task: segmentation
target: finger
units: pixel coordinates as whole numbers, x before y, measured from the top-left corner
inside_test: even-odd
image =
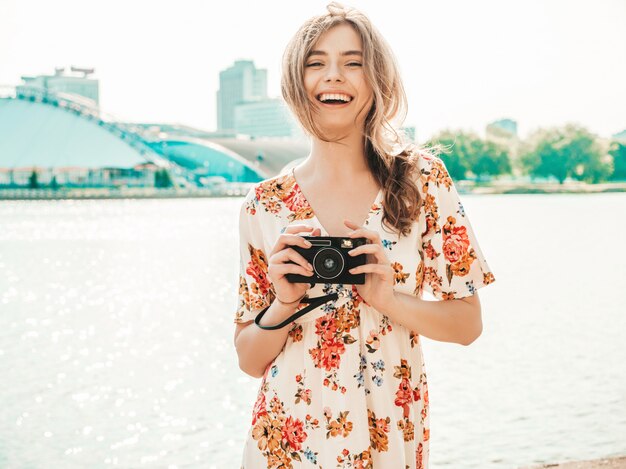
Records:
[[[273,256],[272,262],[277,263],[286,263],[292,261],[301,266],[306,270],[313,271],[312,265],[300,254],[292,248],[288,248]]]
[[[380,264],[388,265],[389,261],[386,256],[383,248],[381,244],[376,244],[372,243],[359,246],[349,251],[348,250],[348,255],[353,256],[365,253],[371,254],[375,257],[377,262]]]
[[[268,271],[272,277],[277,276],[279,277],[284,276],[289,273],[304,275],[309,277],[313,276],[313,272],[308,270],[297,264],[287,263],[281,264],[271,264],[268,269]]]
[[[363,237],[367,239],[373,243],[379,244],[381,242],[379,234],[375,231],[363,228],[358,228],[348,234],[348,237],[352,238],[359,237]]]
[[[279,236],[279,237],[273,249],[270,254],[270,257],[286,248],[286,247],[291,246],[297,245],[307,249],[310,247],[310,243],[301,236],[293,234],[283,234]]]
[[[365,264],[360,266],[349,269],[349,272],[354,274],[363,273],[371,273],[379,275],[384,278],[392,277],[392,269],[390,266],[386,266],[382,264]]]

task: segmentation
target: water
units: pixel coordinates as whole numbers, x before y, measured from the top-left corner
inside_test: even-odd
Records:
[[[239,371],[233,341],[237,278],[237,215],[241,199],[41,201],[1,202],[0,212],[0,468],[237,468],[259,382]],[[482,336],[469,347],[423,339],[431,407],[431,468],[513,468],[534,463],[626,454],[626,350],[623,337],[626,326],[626,252],[622,246],[626,229],[626,194],[463,196],[464,204],[497,282],[480,291],[484,328]]]

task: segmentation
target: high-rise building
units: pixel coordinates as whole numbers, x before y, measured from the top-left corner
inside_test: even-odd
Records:
[[[246,60],[236,60],[234,65],[220,73],[220,88],[217,93],[217,132],[222,132],[247,135],[254,138],[261,137],[276,137],[304,139],[304,133],[296,121],[282,98],[271,98],[267,96],[267,71],[263,69],[257,69],[252,61]]]
[[[16,93],[29,94],[29,90],[39,90],[59,94],[70,94],[84,97],[89,99],[97,106],[99,103],[99,81],[88,76],[94,73],[94,69],[80,68],[72,66],[68,74],[65,67],[56,67],[54,75],[22,76],[23,84],[16,87]]]
[[[235,131],[235,109],[238,104],[267,98],[267,69],[256,69],[253,61],[247,60],[236,60],[234,65],[220,72],[220,86],[217,92],[217,131]]]

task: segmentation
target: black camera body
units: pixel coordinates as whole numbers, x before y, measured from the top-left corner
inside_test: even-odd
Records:
[[[367,239],[362,237],[356,238],[344,237],[302,236],[313,245],[309,248],[297,246],[290,247],[302,255],[313,267],[313,276],[288,273],[285,278],[291,283],[306,283],[357,284],[361,285],[365,283],[365,273],[351,274],[348,269],[365,264],[367,258],[365,253],[353,256],[347,252],[366,243]]]

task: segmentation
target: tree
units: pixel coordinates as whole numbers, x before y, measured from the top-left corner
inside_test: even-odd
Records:
[[[472,137],[460,131],[443,130],[431,138],[426,144],[426,146],[439,146],[441,150],[440,158],[443,160],[450,175],[454,180],[461,180],[466,178],[466,174],[468,171],[467,153],[468,155],[467,141]]]
[[[54,175],[50,183],[50,187],[51,189],[56,190],[60,187],[57,181],[56,176],[57,175]]]
[[[477,176],[479,181],[483,176],[495,176],[510,172],[511,168],[508,150],[502,146],[490,141],[484,141],[477,134],[460,131],[443,130],[426,143],[430,145],[442,144],[441,158],[444,162],[451,177],[455,180],[467,179],[467,173],[471,172]]]
[[[561,184],[569,177],[591,183],[596,183],[608,177],[612,172],[611,163],[603,159],[604,152],[596,137],[584,128],[575,124],[568,124],[561,128],[540,129],[531,134],[524,144],[520,160],[527,173],[536,177],[555,177]]]
[[[161,169],[156,171],[155,176],[155,188],[168,188],[174,185],[170,173],[165,169]]]
[[[29,182],[28,187],[31,189],[35,189],[39,188],[39,186],[37,174],[36,170],[33,169],[33,170],[29,178]]]
[[[473,173],[477,176],[479,182],[485,176],[495,176],[511,172],[511,165],[508,150],[503,146],[491,141],[475,140],[472,143],[472,151],[469,156],[469,165]]]
[[[613,171],[612,163],[604,159],[606,151],[597,139],[597,137],[584,128],[574,124],[569,124],[565,126],[564,133],[566,137],[566,142],[563,149],[571,162],[569,166],[575,168],[570,175],[572,178],[590,183],[598,183],[604,180],[607,180]]]
[[[546,177],[553,176],[562,184],[566,178],[569,170],[567,160],[563,154],[561,142],[563,138],[559,130],[555,128],[553,129],[539,129],[530,135],[528,139],[523,143],[520,161],[525,172],[532,177]]]
[[[610,145],[609,154],[613,159],[613,172],[610,179],[615,180],[626,180],[626,144],[617,141],[613,141]]]

